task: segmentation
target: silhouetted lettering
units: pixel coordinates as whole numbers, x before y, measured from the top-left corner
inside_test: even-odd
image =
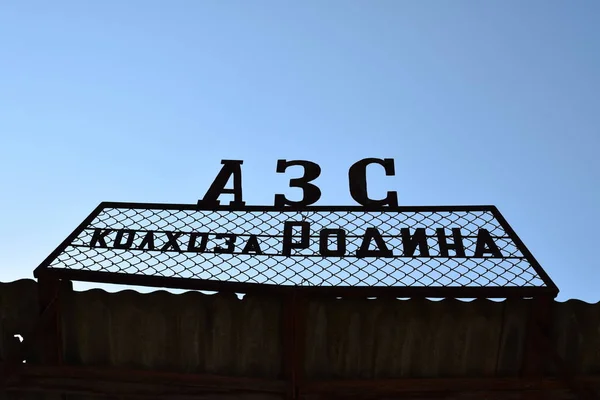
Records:
[[[148,231],[144,237],[144,238],[140,244],[137,249],[140,250],[155,250],[154,237],[154,232],[150,231]],[[144,248],[147,247],[147,249]]]
[[[403,248],[403,256],[408,257],[413,257],[416,249],[419,248],[419,256],[424,257],[429,257],[429,248],[427,243],[427,239],[426,235],[425,228],[416,228],[413,235],[410,234],[410,230],[407,228],[401,228],[401,232]]]
[[[121,249],[129,249],[132,245],[135,238],[135,231],[131,230],[118,230],[117,233],[114,244],[114,248]],[[127,237],[127,238],[125,242],[123,244],[123,238],[126,233]]]
[[[293,249],[304,249],[309,247],[310,241],[310,223],[306,222],[296,221],[287,221],[284,223],[283,244],[282,254],[285,256],[290,256]],[[301,231],[300,240],[299,242],[293,242],[293,227],[300,227]]]
[[[465,257],[465,251],[463,243],[463,240],[460,228],[452,228],[453,244],[448,243],[444,228],[437,228],[436,230],[440,251],[440,256],[445,257],[450,257],[449,250],[455,250],[455,257]]]
[[[256,235],[251,235],[247,241],[242,251],[242,254],[250,254],[251,252],[256,254],[257,255],[261,255],[263,254],[259,244],[258,239]]]
[[[321,170],[320,166],[313,162],[301,160],[294,160],[290,161],[284,160],[278,160],[276,171],[278,173],[284,173],[288,167],[295,166],[302,166],[304,170],[304,176],[290,180],[290,187],[296,187],[302,189],[303,193],[302,201],[292,201],[288,199],[282,194],[276,194],[274,200],[275,207],[294,206],[298,207],[307,206],[313,204],[319,200],[321,196],[321,192],[319,188],[310,182],[316,179],[320,176]]]
[[[214,253],[226,253],[230,254],[234,252],[237,235],[233,234],[216,234],[215,237],[217,239],[224,239],[227,246],[226,248],[222,248],[219,246],[215,246],[214,251]]]
[[[475,252],[474,257],[478,258],[485,257],[485,254],[491,254],[493,258],[502,258],[502,254],[490,234],[488,230],[484,229],[479,229],[477,237],[476,248]]]
[[[367,228],[363,237],[363,240],[360,247],[356,253],[357,258],[372,257],[393,257],[392,251],[388,248],[379,231],[377,228]],[[377,248],[373,250],[369,249],[372,240],[374,240]]]
[[[187,251],[192,252],[196,252],[201,253],[206,251],[207,244],[208,240],[208,233],[202,232],[195,232],[191,234],[188,242]],[[196,243],[198,238],[200,238],[200,243],[198,246]]]
[[[391,176],[395,175],[394,159],[384,159],[368,158],[359,161],[352,165],[349,170],[349,187],[352,198],[358,203],[364,206],[388,206],[397,207],[398,205],[397,193],[394,191],[388,191],[386,198],[379,200],[374,200],[369,198],[367,189],[366,170],[367,166],[371,164],[377,164],[384,167],[386,176]]]
[[[180,232],[166,232],[167,238],[167,242],[161,249],[161,251],[168,251],[172,249],[176,251],[181,252],[181,250],[177,240],[184,233]]]
[[[321,255],[325,257],[331,256],[334,257],[344,257],[346,250],[346,234],[345,230],[341,229],[322,229],[319,234],[319,250]],[[328,248],[329,237],[334,235],[336,236],[336,249],[332,250]]]
[[[240,160],[222,160],[223,167],[215,179],[202,200],[198,201],[198,206],[209,207],[214,207],[220,205],[219,197],[223,194],[233,194],[234,198],[230,203],[230,206],[245,206],[242,195],[242,179],[241,166],[244,162]],[[233,188],[227,189],[225,187],[233,174]]]
[[[90,243],[90,247],[97,247],[106,248],[107,244],[105,240],[106,236],[112,232],[114,230],[110,229],[103,230],[99,228],[95,229]]]

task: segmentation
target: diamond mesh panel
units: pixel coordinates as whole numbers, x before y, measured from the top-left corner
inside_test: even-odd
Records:
[[[48,264],[47,268],[92,271],[219,281],[299,286],[353,286],[492,287],[522,286],[544,287],[545,283],[502,226],[490,211],[315,211],[247,210],[243,211],[106,207]],[[307,248],[293,250],[290,256],[282,256],[284,225],[285,221],[302,221],[310,223],[310,239]],[[340,228],[346,231],[346,251],[342,257],[322,257],[319,251],[319,230]],[[393,255],[389,258],[357,258],[366,228],[377,228]],[[421,258],[418,247],[413,257],[405,256],[402,234],[403,227],[413,233],[417,227],[425,229],[430,256]],[[502,254],[502,258],[474,257],[479,229],[487,229]],[[448,244],[454,243],[451,228],[460,228],[465,252],[464,257],[456,257],[453,250],[446,256],[441,252],[436,228],[444,228]],[[209,233],[204,252],[187,251],[190,234]],[[233,254],[214,253],[216,247],[227,247],[224,239],[216,239],[215,234],[236,234]],[[134,236],[129,249],[114,248],[119,230],[132,230]],[[251,235],[256,235],[262,254],[241,254]],[[97,229],[102,230],[107,247],[90,247]],[[167,251],[159,251],[168,244],[168,234],[181,233]],[[148,232],[152,232],[153,246],[140,250]],[[329,238],[328,248],[336,249],[336,240]]]

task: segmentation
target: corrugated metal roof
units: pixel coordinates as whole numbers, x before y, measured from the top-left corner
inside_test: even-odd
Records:
[[[478,300],[467,302],[456,300],[315,299],[309,302],[306,313],[305,369],[306,379],[363,378],[395,378],[515,376],[520,372],[531,300],[509,300],[501,302]],[[110,366],[183,372],[196,372],[266,378],[280,378],[283,373],[282,314],[284,309],[280,298],[247,296],[241,299],[232,294],[209,295],[196,292],[173,294],[163,291],[142,294],[130,290],[114,293],[95,289],[83,292],[73,292],[61,301],[62,324],[65,362],[73,365]],[[553,342],[559,353],[576,374],[600,374],[600,303],[589,304],[582,301],[570,300],[553,304]],[[30,332],[38,316],[37,285],[32,279],[0,284],[0,306],[1,330],[0,357],[5,358],[14,334]],[[548,374],[555,374],[554,367],[548,362]]]

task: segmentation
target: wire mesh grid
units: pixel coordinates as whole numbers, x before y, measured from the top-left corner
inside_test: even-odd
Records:
[[[547,285],[527,256],[490,210],[476,211],[415,210],[411,211],[385,210],[277,210],[268,208],[247,210],[211,210],[107,206],[102,208],[47,264],[47,268],[161,277],[290,286],[353,287],[542,287]],[[282,251],[285,221],[310,223],[308,243],[285,256]],[[364,244],[367,228],[376,228],[390,252],[391,257],[358,257],[357,252]],[[323,256],[319,232],[324,229],[342,229],[345,234],[345,251],[335,256]],[[419,247],[410,257],[406,253],[406,232],[413,234],[419,228],[424,230],[427,245],[426,256]],[[482,230],[486,230],[502,255],[477,254],[478,233]],[[464,253],[451,249],[445,253],[440,241],[455,245],[457,227],[460,231]],[[327,249],[339,248],[338,238],[334,234],[325,240]],[[377,243],[370,241],[369,249],[377,249]],[[292,238],[297,241],[301,235],[293,231]],[[257,244],[249,251],[248,243],[252,240]]]

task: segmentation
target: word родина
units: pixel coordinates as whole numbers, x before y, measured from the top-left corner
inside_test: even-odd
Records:
[[[374,200],[368,197],[367,191],[366,170],[368,166],[374,164],[383,166],[386,176],[395,176],[394,159],[388,159],[367,158],[357,162],[351,166],[348,173],[349,177],[349,188],[352,198],[362,206],[377,207],[387,206],[398,207],[398,201],[396,191],[388,191],[386,197],[380,200]],[[320,166],[314,162],[301,160],[277,160],[276,173],[284,173],[288,167],[297,166],[303,167],[305,173],[301,178],[290,179],[290,187],[296,187],[303,190],[303,198],[299,201],[291,201],[282,194],[276,194],[274,198],[274,207],[305,207],[315,203],[321,198],[321,190],[312,182],[320,176],[321,170]],[[222,160],[223,167],[215,179],[202,200],[198,201],[198,207],[214,207],[220,205],[219,197],[223,194],[230,194],[234,196],[234,200],[230,202],[230,206],[244,206],[242,190],[241,160]],[[225,188],[231,177],[233,177],[233,188]]]

